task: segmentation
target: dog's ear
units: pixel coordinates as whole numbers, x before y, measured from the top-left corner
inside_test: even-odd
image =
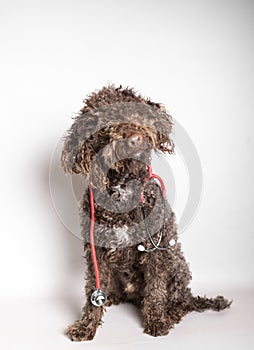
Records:
[[[157,135],[156,140],[155,151],[157,151],[170,154],[174,153],[174,143],[169,134],[163,133],[162,133],[158,131],[156,137]]]
[[[88,141],[95,129],[97,124],[96,116],[92,116],[83,114],[76,117],[74,122],[72,126],[67,135],[64,139],[64,144],[61,156],[61,164],[65,174],[70,173],[70,174],[77,173],[75,174],[81,173],[85,174],[89,173],[91,164],[91,160],[95,153],[92,144]]]
[[[154,126],[156,130],[155,151],[172,154],[173,152],[174,154],[174,143],[172,139],[171,138],[171,134],[173,125],[172,118],[169,114],[166,113],[164,109],[162,111],[160,120],[155,122]]]

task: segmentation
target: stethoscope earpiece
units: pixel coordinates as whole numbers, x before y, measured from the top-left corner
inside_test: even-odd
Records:
[[[138,245],[137,249],[142,252],[146,250],[144,246],[140,244],[141,245]]]

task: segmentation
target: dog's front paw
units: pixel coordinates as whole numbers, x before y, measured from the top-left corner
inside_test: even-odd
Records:
[[[164,336],[168,334],[169,332],[170,327],[164,323],[160,321],[156,321],[145,325],[144,333],[148,334],[155,337],[160,336]]]
[[[91,328],[91,324],[90,327],[84,322],[79,320],[75,322],[66,329],[66,333],[72,341],[86,341],[91,340],[93,339],[95,335],[96,329]]]

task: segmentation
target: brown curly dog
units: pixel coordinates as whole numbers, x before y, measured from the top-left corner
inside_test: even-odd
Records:
[[[130,301],[140,309],[143,319],[144,332],[153,336],[166,335],[188,312],[195,311],[199,312],[209,309],[219,311],[229,307],[231,303],[221,296],[211,299],[204,297],[194,297],[188,287],[191,277],[191,273],[181,250],[181,245],[178,241],[175,216],[168,202],[163,199],[162,189],[154,178],[150,179],[151,151],[173,153],[174,145],[169,136],[172,130],[172,120],[162,105],[143,98],[131,89],[110,85],[92,94],[84,101],[85,105],[76,118],[65,139],[61,161],[65,173],[83,173],[87,183],[80,206],[81,223],[87,269],[87,281],[85,289],[87,298],[80,320],[68,327],[66,332],[73,341],[93,340],[106,306]],[[89,183],[94,197],[94,243],[99,268],[101,289],[105,292],[107,297],[105,305],[95,307],[90,298],[95,289],[95,272],[90,243],[91,203]]]

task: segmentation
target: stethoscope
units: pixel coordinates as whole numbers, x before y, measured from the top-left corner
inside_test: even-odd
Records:
[[[142,252],[151,252],[157,249],[162,251],[166,250],[175,245],[176,241],[172,238],[166,246],[160,246],[161,241],[165,230],[166,212],[166,191],[164,183],[162,179],[157,175],[153,173],[150,165],[147,165],[147,169],[150,175],[145,179],[144,184],[148,181],[153,178],[158,180],[160,185],[160,193],[163,200],[163,223],[157,243],[154,240],[150,232],[147,222],[147,217],[145,205],[144,191],[142,191],[141,196],[141,206],[142,214],[144,219],[144,223],[147,235],[153,247],[151,248],[147,248],[142,244],[138,245],[137,249]],[[100,283],[100,276],[96,254],[96,250],[94,240],[94,228],[95,220],[94,199],[92,187],[91,183],[89,188],[90,198],[90,244],[92,259],[94,267],[95,276],[96,284],[96,290],[92,293],[91,297],[91,301],[94,306],[102,306],[106,301],[106,296],[105,292],[101,290]]]

